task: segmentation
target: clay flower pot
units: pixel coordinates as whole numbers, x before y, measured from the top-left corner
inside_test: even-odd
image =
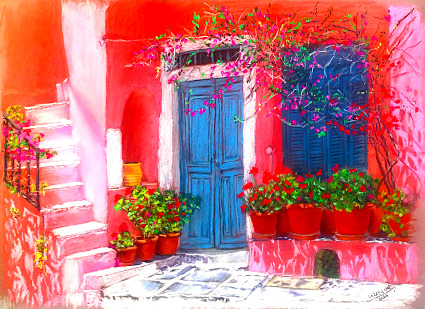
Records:
[[[321,226],[320,230],[322,235],[330,236],[334,236],[336,232],[335,222],[334,220],[333,211],[328,209],[324,208],[322,212]]]
[[[158,238],[157,234],[155,237],[146,239],[142,239],[138,238],[135,242],[137,247],[137,252],[139,259],[143,261],[147,261],[151,260],[155,256],[155,252]]]
[[[382,208],[376,205],[372,204],[371,205],[371,210],[369,228],[369,235],[373,235],[372,236],[376,235],[380,233],[380,227],[382,223],[382,219],[384,212]]]
[[[258,213],[253,211],[249,211],[249,213],[253,226],[254,231],[253,235],[255,238],[266,239],[270,239],[274,238],[276,234],[277,218],[277,213]]]
[[[286,205],[278,212],[277,223],[276,232],[276,236],[284,236],[288,234],[290,230],[289,227],[289,220],[287,207]]]
[[[335,209],[333,211],[336,229],[336,238],[340,240],[364,240],[367,234],[369,228],[370,218],[372,207],[367,205],[361,209],[356,207],[350,212],[346,212],[344,209],[340,211]]]
[[[127,266],[131,265],[135,262],[136,256],[136,250],[137,250],[136,246],[131,247],[122,249],[116,249],[117,253],[117,257],[121,266]]]
[[[319,235],[319,231],[321,223],[322,209],[321,207],[317,207],[313,204],[293,204],[288,206],[288,212],[290,231],[290,236],[295,239],[304,240],[311,240],[316,239]]]
[[[123,166],[123,185],[129,187],[138,185],[140,182],[142,177],[141,164],[141,163],[137,162],[139,163],[125,163]]]
[[[159,234],[159,237],[156,248],[156,254],[161,255],[170,255],[174,254],[177,250],[179,244],[180,232],[175,233]]]

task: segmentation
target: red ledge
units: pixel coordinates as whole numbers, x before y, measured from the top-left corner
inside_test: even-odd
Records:
[[[340,262],[340,279],[346,279],[371,281],[400,284],[407,283],[416,285],[418,276],[418,249],[416,244],[399,242],[372,240],[374,241],[339,241],[322,239],[302,241],[290,239],[284,240],[253,241],[249,243],[249,270],[257,272],[282,275],[290,275],[296,277],[314,275],[314,263],[317,252],[322,249],[330,249],[336,253]]]

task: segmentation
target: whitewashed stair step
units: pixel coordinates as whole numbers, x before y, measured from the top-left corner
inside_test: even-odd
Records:
[[[84,200],[80,201],[75,201],[53,206],[48,208],[42,208],[41,213],[43,214],[44,222],[44,226],[46,230],[50,230],[66,226],[75,225],[86,223],[94,220],[93,206],[91,202]]]
[[[76,182],[81,182],[80,163],[78,162],[44,162],[40,164],[40,182],[44,183],[45,182],[49,185],[56,185],[65,183]],[[31,169],[32,180],[36,180],[36,166],[32,166]]]
[[[85,223],[53,229],[52,232],[57,238],[57,244],[61,246],[63,255],[66,256],[107,246],[108,240],[106,229],[107,229],[106,225],[95,221]]]
[[[34,136],[38,134],[44,134],[44,139],[41,143],[40,148],[46,148],[42,143],[53,143],[60,140],[61,142],[68,141],[68,145],[73,143],[72,128],[72,124],[70,120],[65,120],[60,122],[52,124],[48,124],[32,126],[25,128],[31,130],[31,135]]]
[[[30,120],[32,125],[38,125],[54,123],[59,122],[70,119],[70,111],[69,102],[57,102],[55,103],[40,104],[35,106],[30,107],[26,107],[25,110],[26,118]]]
[[[80,289],[84,282],[84,276],[88,273],[113,268],[115,261],[116,251],[110,248],[102,247],[93,250],[77,253],[69,256],[64,259],[64,263],[62,267],[62,272],[65,283],[68,289],[76,291]]]
[[[46,162],[67,161],[80,161],[79,155],[78,155],[76,147],[73,145],[66,145],[58,147],[43,148],[47,150],[56,151],[57,153],[56,155],[48,159],[45,157],[40,160],[40,162]]]
[[[40,194],[41,203],[41,207],[49,207],[54,205],[66,203],[67,202],[85,200],[83,183],[79,182],[70,182],[61,184],[48,186],[46,189],[45,195]]]

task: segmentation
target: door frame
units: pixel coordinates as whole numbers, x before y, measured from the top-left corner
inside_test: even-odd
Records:
[[[161,188],[168,188],[173,187],[180,190],[180,173],[179,160],[180,160],[179,127],[178,90],[174,82],[168,84],[168,80],[176,75],[179,70],[167,71],[163,68],[161,78],[161,87],[162,91],[161,110],[159,125],[158,173],[159,184]],[[250,178],[249,172],[256,162],[255,148],[256,118],[256,114],[248,120],[244,122],[243,129],[243,159],[244,183]],[[255,84],[256,78],[254,69],[251,73],[243,74],[238,75],[243,78],[243,108],[244,118],[251,116],[255,113],[256,104],[256,94],[249,91]],[[185,68],[181,77],[186,81],[222,78],[221,71],[227,63],[220,65],[215,64],[216,68],[211,76],[211,68],[214,64]],[[247,219],[247,240],[251,239],[252,226]],[[194,50],[193,44],[189,44],[187,48],[180,51],[187,51]]]

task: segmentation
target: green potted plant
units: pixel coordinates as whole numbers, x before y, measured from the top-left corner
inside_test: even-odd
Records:
[[[115,211],[123,210],[127,212],[127,216],[133,223],[140,233],[140,235],[135,241],[137,248],[138,258],[143,261],[149,261],[154,257],[155,253],[156,245],[158,238],[158,221],[151,196],[155,192],[139,185],[137,185],[135,189],[131,191],[130,196],[122,195],[115,206]]]
[[[378,180],[367,174],[356,169],[339,169],[337,164],[333,169],[334,174],[328,179],[328,185],[332,203],[334,207],[333,212],[336,229],[336,237],[341,240],[363,240],[367,234],[369,227],[371,210],[377,202],[377,197],[378,193],[376,187]]]
[[[326,187],[319,177],[309,174],[304,177],[299,175],[295,175],[284,183],[286,187],[282,189],[290,193],[287,198],[287,203],[290,232],[291,237],[295,239],[309,240],[316,239],[319,235],[321,221],[322,209],[326,199]]]
[[[258,174],[258,169],[254,167],[250,171],[253,182],[247,182],[243,187],[243,191],[238,196],[238,198],[242,198],[245,202],[241,207],[241,213],[248,212],[253,226],[254,231],[253,236],[257,238],[271,239],[275,237],[276,233],[277,218],[278,212],[283,206],[276,200],[274,186],[269,182],[272,178],[269,172],[265,172],[263,175],[263,184],[258,184],[254,176]],[[278,181],[276,177],[274,181]]]
[[[381,192],[383,213],[382,219],[382,223],[380,227],[382,231],[388,235],[392,240],[397,241],[410,241],[410,238],[413,227],[411,223],[411,205],[406,201],[406,197],[401,189],[398,189],[390,195],[386,192]]]
[[[121,232],[119,234],[115,233],[111,235],[113,239],[110,242],[110,247],[117,251],[117,258],[120,266],[127,266],[131,265],[135,262],[136,256],[136,247],[134,244],[134,236],[128,231],[127,227],[124,222],[120,228]]]
[[[178,250],[179,240],[183,226],[189,222],[189,217],[195,209],[200,209],[201,197],[183,193],[178,194],[173,188],[161,191],[158,187],[151,197],[151,202],[155,209],[155,212],[158,219],[157,226],[159,233],[159,237],[156,249],[156,253],[160,255],[169,255],[173,254]]]

